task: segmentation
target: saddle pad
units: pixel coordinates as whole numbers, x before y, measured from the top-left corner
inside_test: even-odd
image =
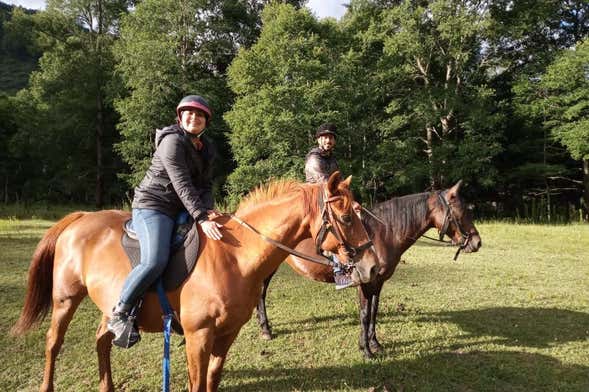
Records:
[[[165,291],[170,291],[175,289],[181,285],[195,266],[199,252],[199,238],[196,224],[193,224],[185,239],[183,244],[178,247],[171,247],[171,253],[172,255],[162,275],[162,278]],[[138,240],[130,238],[126,231],[123,231],[122,241],[122,246],[130,260],[132,268],[140,263],[140,248]],[[148,289],[151,291],[156,291],[155,284]]]

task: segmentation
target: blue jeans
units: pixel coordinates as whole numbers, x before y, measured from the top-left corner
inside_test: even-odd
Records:
[[[126,279],[121,292],[120,302],[129,305],[133,305],[136,301],[163,272],[169,259],[171,238],[174,226],[174,220],[168,216],[158,211],[150,209],[133,209],[132,213],[133,219],[133,226],[137,234],[139,240],[141,255],[140,262],[129,274]]]
[[[341,264],[337,255],[333,253],[332,252],[331,259],[335,264],[333,267],[333,269],[334,275],[339,273],[343,270]]]

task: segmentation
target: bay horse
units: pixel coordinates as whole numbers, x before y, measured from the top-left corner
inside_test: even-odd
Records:
[[[372,246],[359,246],[369,243],[368,235],[360,220],[351,210],[353,198],[350,188],[351,176],[342,181],[337,171],[330,178],[327,184],[319,185],[302,184],[291,181],[277,181],[253,191],[240,204],[234,218],[225,214],[216,220],[223,225],[223,239],[216,241],[210,240],[199,230],[201,252],[197,264],[184,283],[177,289],[167,293],[168,301],[178,313],[185,337],[190,392],[217,391],[227,353],[242,327],[250,318],[259,298],[264,279],[275,270],[288,254],[244,226],[245,222],[274,240],[288,247],[293,247],[306,238],[315,238],[327,223],[333,229],[319,239],[321,248],[335,252],[354,267],[353,280],[358,283],[367,283],[376,276],[378,259]],[[131,268],[121,244],[123,224],[131,215],[127,212],[112,210],[95,212],[74,212],[63,218],[48,230],[36,248],[30,267],[24,308],[12,332],[17,335],[25,332],[46,315],[52,303],[51,323],[46,336],[45,367],[41,391],[52,391],[56,358],[62,344],[66,330],[80,301],[88,295],[103,314],[96,335],[100,391],[113,391],[110,358],[113,336],[105,327],[125,279]],[[147,292],[137,320],[140,329],[145,332],[162,332],[162,314],[156,293]]]
[[[391,199],[375,205],[372,210],[373,215],[363,213],[362,220],[370,234],[379,258],[380,268],[376,279],[360,285],[358,289],[361,331],[359,341],[359,347],[367,358],[373,358],[375,352],[381,351],[382,347],[376,336],[376,319],[378,311],[380,293],[384,282],[392,276],[400,260],[402,254],[418,240],[430,228],[436,227],[440,234],[440,241],[445,234],[466,253],[478,251],[482,244],[480,236],[459,193],[462,182],[461,180],[452,187],[443,191],[420,193]],[[329,283],[333,283],[333,272],[331,268],[311,263],[292,255],[285,261],[296,273],[313,280]],[[272,339],[272,334],[267,315],[265,300],[268,286],[272,278],[273,274],[265,280],[261,298],[257,306],[257,316],[263,339]],[[305,252],[312,252],[313,244],[304,240],[296,249]]]

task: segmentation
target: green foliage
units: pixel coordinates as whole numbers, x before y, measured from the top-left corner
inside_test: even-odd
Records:
[[[207,132],[216,142],[222,158],[218,175],[221,182],[233,166],[225,144],[226,126],[221,115],[231,106],[232,96],[226,85],[226,70],[240,47],[248,47],[257,38],[260,8],[266,2],[184,0],[180,2],[169,0],[161,1],[147,0],[142,2],[122,21],[121,38],[116,47],[117,69],[124,80],[126,91],[130,92],[117,101],[116,106],[121,116],[120,129],[123,139],[117,146],[118,151],[131,168],[131,174],[128,179],[131,184],[136,184],[143,176],[154,148],[153,137],[155,129],[175,122],[174,108],[183,95],[199,93],[207,98],[214,111],[213,121]]]
[[[574,50],[565,51],[548,69],[541,82],[545,96],[540,98],[546,102],[540,103],[548,111],[546,125],[550,128],[555,138],[565,145],[573,158],[589,160],[589,39],[578,44]]]
[[[0,2],[0,92],[5,92],[11,94],[26,86],[29,73],[34,70],[39,54],[38,48],[36,47],[31,24],[26,22],[30,20],[31,11],[18,7],[12,7]]]
[[[229,69],[229,85],[237,96],[235,103],[225,117],[231,128],[229,140],[237,167],[228,179],[227,190],[235,201],[250,189],[271,177],[286,177],[302,178],[304,156],[314,142],[314,129],[323,122],[333,121],[342,127],[342,116],[347,90],[342,88],[338,75],[338,61],[337,40],[341,38],[337,26],[331,21],[319,22],[306,10],[297,10],[291,6],[283,4],[275,4],[265,8],[262,19],[263,27],[259,40],[249,49],[242,49]],[[338,136],[338,144],[343,144],[346,134],[344,126],[343,139]]]
[[[80,2],[54,1],[50,2],[46,11],[30,16],[23,15],[12,20],[15,25],[32,26],[37,46],[43,49],[43,55],[39,61],[39,69],[31,74],[28,88],[19,92],[14,99],[19,112],[15,113],[18,130],[11,143],[15,156],[22,160],[19,176],[22,182],[19,197],[35,200],[71,200],[87,202],[94,200],[97,205],[102,205],[107,190],[106,199],[115,198],[120,201],[122,192],[117,183],[115,174],[121,166],[110,151],[116,136],[114,125],[116,120],[107,89],[112,80],[114,62],[110,50],[115,38],[113,34],[120,12],[125,9],[123,1],[97,2],[88,0]]]

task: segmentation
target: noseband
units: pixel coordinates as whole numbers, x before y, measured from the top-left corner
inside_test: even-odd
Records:
[[[322,254],[322,245],[328,233],[332,233],[338,242],[338,248],[344,248],[348,259],[346,263],[353,265],[356,263],[354,257],[366,249],[374,245],[370,239],[366,242],[356,247],[349,244],[344,240],[341,230],[340,225],[350,226],[352,223],[352,216],[349,214],[344,214],[340,216],[336,216],[331,205],[332,202],[343,199],[343,196],[340,195],[328,197],[325,190],[319,197],[319,205],[321,212],[322,223],[315,240],[316,250],[318,254]],[[369,236],[365,231],[367,239]]]
[[[444,207],[445,208],[444,219],[442,227],[439,231],[439,241],[445,242],[442,240],[447,233],[450,223],[453,223],[457,229],[460,233],[462,241],[454,257],[455,261],[458,257],[460,252],[467,247],[471,237],[470,233],[468,233],[464,230],[459,221],[456,217],[453,211],[451,204],[444,198],[445,191],[443,192],[438,192],[437,195],[439,200]]]

